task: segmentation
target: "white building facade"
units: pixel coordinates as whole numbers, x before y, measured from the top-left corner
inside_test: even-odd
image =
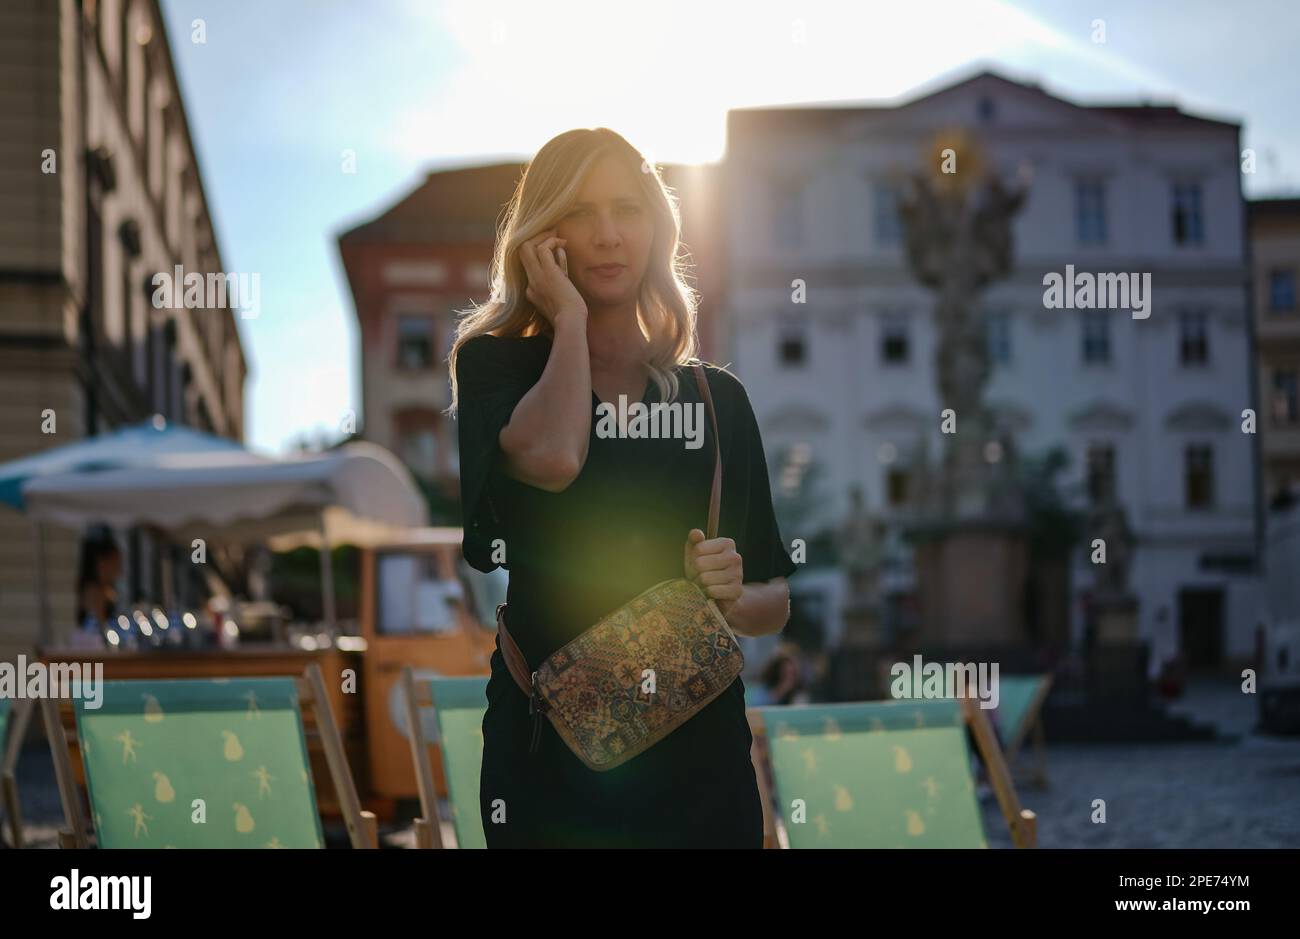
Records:
[[[869,512],[898,522],[907,516],[919,452],[941,453],[940,411],[935,371],[934,294],[910,275],[895,200],[900,173],[917,172],[939,136],[961,128],[978,140],[984,163],[1010,183],[1022,167],[1033,170],[1028,197],[1014,222],[1015,269],[980,298],[993,367],[985,397],[1028,456],[1060,446],[1071,460],[1063,480],[1081,508],[1100,487],[1114,487],[1137,539],[1129,583],[1139,599],[1139,635],[1152,643],[1152,668],[1180,651],[1192,666],[1218,667],[1250,658],[1258,612],[1258,578],[1253,569],[1260,507],[1254,436],[1243,431],[1243,410],[1257,408],[1251,373],[1252,347],[1238,124],[1189,116],[1169,106],[1082,107],[1029,86],[987,73],[900,106],[764,109],[731,112],[725,165],[729,278],[722,349],[750,392],[774,471],[773,490],[798,486],[805,467],[818,466],[817,506],[804,531],[784,531],[787,542],[845,517],[852,487],[859,486]],[[1130,310],[1045,309],[1044,275],[1077,271],[1151,274],[1150,316],[1136,320]],[[1092,564],[1081,549],[1072,564],[1071,640],[1083,640],[1083,594],[1093,582]],[[796,280],[806,285],[806,303],[794,302]]]

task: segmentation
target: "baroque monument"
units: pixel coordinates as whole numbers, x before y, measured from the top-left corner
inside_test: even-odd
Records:
[[[991,283],[1010,274],[1014,264],[1012,224],[1027,198],[1029,176],[1024,167],[1010,186],[986,166],[976,140],[959,132],[938,137],[923,169],[909,175],[900,203],[908,264],[917,281],[935,292],[934,316],[938,337],[935,362],[943,448],[938,465],[926,467],[912,534],[917,543],[917,569],[921,611],[920,643],[932,646],[1017,642],[1024,639],[1024,588],[1028,565],[1024,499],[1016,482],[1015,443],[983,401],[991,367],[979,295]]]

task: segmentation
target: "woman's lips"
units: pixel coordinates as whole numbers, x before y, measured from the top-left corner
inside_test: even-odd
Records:
[[[588,269],[599,278],[611,279],[622,273],[625,269],[625,265],[617,264],[605,265],[594,266]]]

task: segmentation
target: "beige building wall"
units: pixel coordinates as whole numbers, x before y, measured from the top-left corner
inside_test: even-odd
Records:
[[[1285,205],[1279,200],[1268,213],[1258,211],[1262,203],[1252,203],[1253,296],[1254,300],[1260,408],[1259,426],[1264,499],[1271,499],[1280,487],[1287,484],[1300,485],[1300,423],[1286,423],[1278,420],[1273,409],[1275,375],[1280,371],[1300,373],[1300,303],[1291,311],[1270,310],[1270,273],[1276,269],[1290,270],[1294,279],[1300,282],[1300,200],[1285,200],[1293,209],[1288,212],[1276,211]]]
[[[8,0],[0,6],[0,203],[6,208],[0,215],[0,463],[79,440],[91,431],[90,397],[98,402],[95,432],[110,431],[162,411],[181,422],[236,439],[243,438],[246,365],[233,310],[154,309],[145,287],[151,275],[182,263],[187,272],[223,272],[157,0]],[[33,651],[38,635],[37,545],[32,522],[18,511],[0,505],[0,661]],[[50,621],[56,643],[73,628],[80,533],[46,526],[44,551]],[[81,313],[87,302],[88,195],[99,213],[99,286],[91,303],[96,355],[88,354]],[[108,192],[88,183],[88,151],[106,152],[115,182]],[[138,229],[139,253],[128,251],[120,229],[129,220]],[[156,392],[167,372],[177,389],[169,403]],[[148,543],[142,545],[142,567],[158,563]],[[163,341],[168,332],[176,338],[170,360]],[[41,171],[53,150],[55,173]],[[126,531],[117,538],[127,554]]]

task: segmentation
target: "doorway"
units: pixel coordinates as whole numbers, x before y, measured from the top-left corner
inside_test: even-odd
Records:
[[[1223,588],[1197,588],[1180,590],[1178,596],[1180,649],[1188,666],[1195,669],[1210,669],[1220,667],[1223,662],[1224,633],[1223,614]]]

